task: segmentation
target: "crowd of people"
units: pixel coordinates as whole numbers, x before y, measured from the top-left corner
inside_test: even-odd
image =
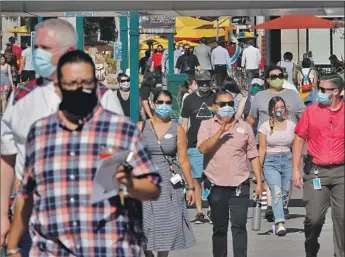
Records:
[[[224,42],[220,41],[212,52],[204,42],[192,52],[189,45],[179,45],[174,54],[176,71],[189,74],[188,80],[181,87],[180,100],[182,107],[179,119],[172,119],[173,94],[164,89],[167,53],[160,45],[151,59],[147,53],[139,71],[146,75],[140,89],[139,121],[136,125],[130,118],[130,77],[124,73],[118,74],[119,89],[111,90],[97,80],[95,62],[85,51],[76,50],[77,34],[71,23],[61,19],[49,19],[37,25],[32,60],[34,71],[39,77],[12,91],[1,121],[1,243],[6,244],[7,256],[119,256],[138,257],[143,249],[146,257],[167,257],[169,252],[190,248],[197,243],[191,224],[211,223],[213,227],[212,244],[213,257],[227,257],[229,214],[230,210],[233,256],[246,257],[248,252],[247,215],[251,197],[250,186],[252,172],[255,180],[255,199],[260,200],[263,192],[267,192],[269,205],[265,214],[266,219],[274,223],[273,231],[276,236],[285,236],[289,217],[288,203],[293,186],[304,189],[304,199],[306,203],[306,215],[304,224],[306,257],[316,257],[320,247],[318,241],[328,208],[331,207],[334,232],[334,257],[344,257],[344,102],[343,98],[344,80],[340,75],[318,76],[316,72],[301,70],[300,81],[307,72],[312,88],[305,84],[295,85],[294,79],[299,79],[290,53],[284,54],[282,61],[266,69],[264,78],[259,78],[261,55],[251,42],[243,52],[241,63],[250,81],[247,92],[241,91],[230,71],[233,64]],[[111,149],[110,153],[129,152],[127,160],[114,168],[113,183],[120,186],[118,194],[96,203],[90,202],[95,174],[101,163],[103,149]],[[310,93],[316,91],[317,97],[307,106],[299,93],[303,85]],[[11,192],[15,192],[14,215],[10,221],[8,214]],[[4,57],[0,71],[7,75],[10,85],[14,83]],[[187,204],[196,206],[195,218],[190,221],[187,212]],[[208,200],[209,206],[205,214],[201,199]],[[309,61],[304,59],[305,69],[310,69]],[[21,53],[26,61],[30,58]]]

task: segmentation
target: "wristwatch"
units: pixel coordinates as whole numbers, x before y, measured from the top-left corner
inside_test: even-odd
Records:
[[[20,252],[20,248],[16,248],[14,249],[7,249],[6,252],[6,256],[11,256]]]
[[[186,191],[195,191],[195,187],[186,187]]]

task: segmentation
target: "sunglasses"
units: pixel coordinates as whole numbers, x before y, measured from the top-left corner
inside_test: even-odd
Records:
[[[218,106],[222,108],[223,107],[227,106],[234,107],[234,101],[228,101],[226,102],[220,102],[216,103]]]
[[[210,85],[210,81],[196,81],[196,82],[199,88],[200,87],[209,87]]]
[[[128,82],[130,82],[130,79],[126,79],[124,80],[120,80],[121,83]]]
[[[269,76],[270,80],[283,79],[284,79],[284,75],[285,74],[281,73],[277,75],[275,74],[273,74]]]
[[[333,91],[337,89],[338,88],[332,88],[328,89],[318,86],[318,90],[319,90],[323,93]]]
[[[170,99],[169,101],[157,100],[156,103],[158,105],[166,104],[167,105],[171,105],[172,103],[172,102]]]

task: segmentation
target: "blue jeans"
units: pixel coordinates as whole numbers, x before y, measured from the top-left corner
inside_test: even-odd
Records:
[[[264,162],[264,177],[270,189],[272,197],[272,207],[275,219],[275,224],[285,222],[284,211],[284,205],[285,207],[288,200],[291,183],[292,165],[292,156],[291,152],[286,152],[284,153],[270,154],[266,154]]]

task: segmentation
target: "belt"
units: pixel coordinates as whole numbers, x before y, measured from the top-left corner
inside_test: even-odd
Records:
[[[313,163],[315,167],[316,166],[322,168],[330,169],[339,167],[344,166],[344,163],[336,164],[322,165]]]
[[[215,64],[215,68],[217,66],[226,66],[226,64]]]

